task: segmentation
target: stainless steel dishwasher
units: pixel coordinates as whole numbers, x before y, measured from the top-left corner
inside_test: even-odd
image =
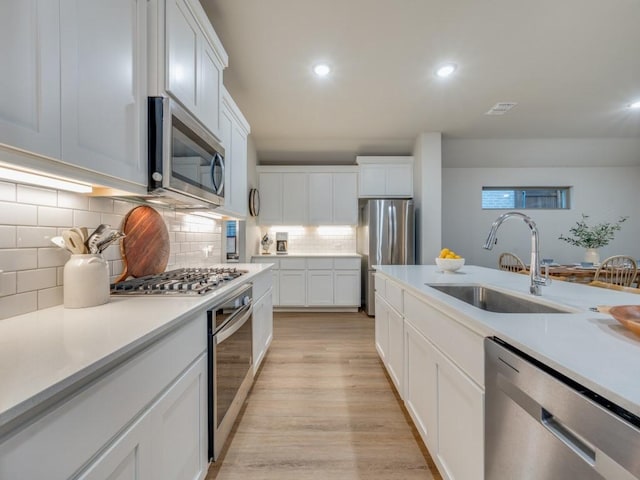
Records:
[[[581,480],[600,479],[623,480],[640,478],[640,418],[618,406],[497,338],[486,338],[485,344],[485,480]]]

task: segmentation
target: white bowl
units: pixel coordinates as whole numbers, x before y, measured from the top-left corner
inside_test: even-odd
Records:
[[[444,272],[454,272],[458,270],[465,264],[465,258],[455,259],[450,259],[436,258],[435,261],[440,270]]]

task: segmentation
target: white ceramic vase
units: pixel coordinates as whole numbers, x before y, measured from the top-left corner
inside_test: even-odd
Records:
[[[109,301],[110,292],[109,271],[108,263],[101,254],[73,254],[64,266],[64,285],[63,290],[64,304],[65,308],[79,308],[90,307],[104,304]]]
[[[586,248],[584,258],[584,262],[589,262],[595,264],[599,263],[600,261],[600,256],[598,250],[595,248]]]

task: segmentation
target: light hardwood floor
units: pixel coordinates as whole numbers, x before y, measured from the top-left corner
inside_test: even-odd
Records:
[[[210,469],[206,480],[256,480],[260,479],[297,480],[317,479],[418,480],[441,479],[434,465],[394,390],[375,349],[373,319],[361,313],[282,313],[274,315],[274,340],[221,458]]]

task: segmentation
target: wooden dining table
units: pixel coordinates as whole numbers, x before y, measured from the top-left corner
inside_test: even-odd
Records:
[[[577,283],[590,283],[594,278],[598,267],[584,267],[577,265],[563,265],[553,264],[548,267],[549,269],[549,277]],[[541,264],[541,274],[544,274],[546,266]],[[525,274],[529,274],[528,270],[520,272]]]

